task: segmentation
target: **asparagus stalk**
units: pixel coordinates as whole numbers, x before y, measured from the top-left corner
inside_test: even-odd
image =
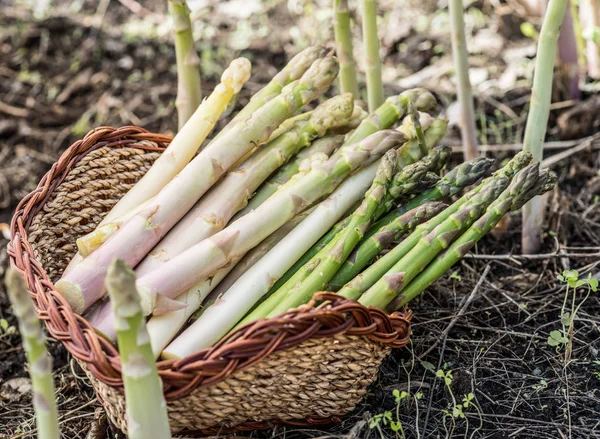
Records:
[[[432,110],[436,105],[436,99],[432,94],[424,89],[416,88],[405,91],[398,95],[390,97],[378,108],[370,113],[361,123],[346,141],[346,144],[351,144],[361,140],[373,133],[391,127],[395,122],[404,117],[407,113],[409,103],[413,102],[418,110],[426,112]]]
[[[382,72],[381,61],[379,51],[379,39],[378,35],[376,1],[374,0],[361,0],[361,4],[363,12],[362,28],[365,51],[365,72],[366,76],[369,111],[373,111],[383,103],[384,97],[384,92],[382,78]]]
[[[345,219],[333,226],[330,230],[301,257],[295,263],[272,287],[266,295],[270,295],[276,291],[286,282],[305,264],[310,260],[330,242],[341,230],[345,223]],[[447,121],[435,119],[425,133],[426,143],[429,147],[433,147],[442,137],[447,125]],[[403,159],[403,165],[422,158],[423,150],[419,147],[417,139],[412,139],[401,148],[403,153],[398,157]],[[405,125],[403,130],[398,130],[411,135],[411,130],[407,130]]]
[[[596,80],[600,79],[600,46],[597,35],[598,30],[600,27],[600,4],[595,0],[580,0],[579,5],[579,14],[583,35],[585,35],[585,55],[587,67],[587,72],[592,79]]]
[[[191,20],[190,19],[190,11],[185,0],[169,0],[169,8],[172,19],[173,30],[175,34],[175,43],[178,85],[176,103],[178,114],[178,124],[180,131],[190,117],[191,117],[202,101],[201,81],[199,69],[200,60],[197,54],[194,43]]]
[[[481,157],[474,160],[460,164],[454,168],[439,181],[430,189],[416,196],[405,204],[399,207],[383,217],[369,229],[364,238],[368,239],[377,233],[388,224],[393,221],[401,215],[412,209],[416,208],[426,202],[446,200],[459,193],[466,187],[471,185],[478,181],[488,170],[495,160]]]
[[[457,262],[464,257],[473,246],[484,236],[495,227],[504,215],[510,211],[518,210],[522,205],[534,196],[543,194],[551,189],[556,184],[556,176],[547,170],[543,170],[538,176],[538,164],[533,164],[521,171],[513,180],[510,185],[493,204],[489,206],[485,214],[480,218],[443,253],[439,255],[411,282],[403,289],[401,294],[390,304],[390,308],[397,309],[403,306],[422,292],[445,273]]]
[[[306,215],[300,214],[287,223],[249,252],[242,258],[235,260],[229,265],[220,269],[212,276],[196,285],[177,297],[176,301],[187,304],[185,308],[167,313],[162,315],[154,316],[148,321],[148,330],[154,354],[157,359],[163,349],[167,346],[185,324],[203,305],[206,307],[211,301],[209,295],[217,300],[220,294],[224,293],[230,286],[258,260],[291,231]]]
[[[281,94],[254,112],[247,123],[236,125],[217,141],[213,142],[198,155],[133,218],[124,224],[110,239],[62,278],[56,285],[57,289],[71,305],[75,312],[81,313],[103,295],[103,278],[109,263],[116,258],[121,258],[134,267],[154,246],[190,209],[207,190],[240,158],[256,144],[264,141],[279,124],[291,116],[300,108],[317,97],[326,90],[337,75],[338,63],[334,57],[327,57],[316,61],[301,79],[285,87]]]
[[[297,276],[301,280],[297,283],[294,276],[268,299],[259,306],[260,309],[270,310],[265,316],[269,317],[278,315],[309,301],[315,291],[322,290],[346,259],[362,237],[372,220],[389,187],[396,168],[397,151],[392,150],[387,152],[381,161],[371,188],[368,190],[362,203],[351,215],[347,224],[330,243],[298,271]]]
[[[352,39],[349,9],[347,0],[333,0],[333,23],[336,46],[336,53],[340,62],[340,71],[339,78],[341,91],[352,93],[357,100],[359,97],[359,92],[357,80],[355,60],[354,60]]]
[[[464,13],[462,0],[449,0],[448,5],[450,17],[453,54],[456,76],[458,101],[460,106],[461,131],[463,144],[463,151],[465,160],[471,160],[478,156],[478,145],[475,121],[475,115],[472,91],[469,75],[468,50],[467,51],[465,32]]]
[[[168,147],[138,183],[127,193],[119,201],[108,214],[95,231],[79,239],[77,243],[79,251],[82,256],[87,256],[107,240],[121,227],[132,211],[139,207],[157,194],[192,160],[198,148],[211,130],[233,95],[237,94],[250,75],[250,62],[244,58],[238,58],[232,62],[222,75],[220,84],[215,88],[213,92],[198,108],[186,125],[179,132]]]
[[[163,395],[162,382],[159,377],[137,292],[135,282],[135,275],[133,271],[124,261],[117,259],[111,263],[107,271],[106,284],[113,306],[121,361],[121,371],[124,385],[127,417],[128,435],[129,439],[145,439],[150,438],[171,439],[166,403]]]
[[[399,261],[425,236],[465,206],[468,206],[472,199],[476,199],[479,193],[487,189],[492,192],[508,182],[517,172],[528,164],[532,157],[529,153],[522,152],[517,155],[491,177],[485,180],[477,187],[470,191],[438,215],[427,222],[417,226],[414,232],[384,256],[345,285],[337,294],[356,300],[380,279]]]
[[[299,172],[301,163],[309,157],[315,154],[321,155],[324,154],[329,157],[333,152],[343,144],[344,138],[341,134],[334,136],[327,136],[316,140],[308,147],[302,150],[286,164],[278,170],[264,183],[260,187],[248,202],[248,204],[233,217],[234,221],[255,209],[278,190],[282,185],[286,183],[295,175]]]
[[[403,92],[399,95],[388,98],[384,104],[375,111],[364,118],[351,135],[344,141],[344,145],[352,144],[360,141],[372,134],[376,132],[390,127],[407,113],[408,105],[412,102],[418,110],[424,111],[428,111],[435,107],[436,103],[435,99],[431,93],[423,89],[417,88]],[[263,188],[261,187],[257,193],[250,201],[246,208],[239,212],[233,219],[237,219],[246,214],[257,207],[276,191],[279,186],[290,178],[296,172],[293,167],[294,163],[298,163],[301,161],[297,160],[290,164],[291,166],[280,170]],[[438,133],[441,131],[439,122],[433,132]],[[447,122],[443,122],[443,129],[445,133]],[[360,107],[355,106],[355,109]]]
[[[230,171],[221,182],[199,201],[196,205],[163,239],[148,255],[136,270],[138,276],[142,276],[161,267],[164,263],[197,243],[223,229],[234,214],[245,206],[249,197],[264,180],[299,150],[307,145],[318,136],[323,136],[330,127],[344,125],[352,114],[354,101],[350,93],[331,98],[315,109],[307,122],[297,122],[291,129],[263,147],[239,166]]]
[[[394,175],[392,183],[388,192],[385,198],[380,204],[374,218],[378,218],[392,208],[395,202],[403,197],[414,194],[419,194],[435,185],[439,180],[437,173],[444,167],[452,152],[450,147],[446,146],[439,146],[432,149],[428,155],[422,159],[410,165],[405,165],[409,161],[399,159],[398,168],[402,170]]]
[[[535,161],[541,161],[543,157],[543,145],[548,123],[551,100],[553,73],[559,35],[568,2],[564,0],[549,0],[539,38],[530,107],[525,131],[524,144],[524,151],[531,152]],[[539,197],[531,200],[523,209],[522,246],[524,253],[537,253],[541,245],[541,230],[543,219],[543,210],[542,201]]]
[[[193,324],[167,347],[163,353],[163,357],[170,358],[182,357],[214,344],[238,322],[270,288],[275,280],[282,276],[303,253],[316,241],[355,203],[361,200],[374,179],[378,163],[372,163],[349,178],[343,183],[326,199],[317,205],[314,211],[271,250],[236,281],[213,305],[209,306]]]
[[[223,136],[230,130],[240,122],[244,122],[254,114],[260,108],[280,94],[285,86],[301,78],[317,60],[324,57],[328,50],[323,46],[311,46],[296,54],[281,71],[273,77],[271,81],[263,88],[252,96],[248,103],[215,137],[211,143]]]
[[[531,154],[527,152],[521,152],[516,155],[502,168],[495,172],[493,176],[486,179],[478,186],[470,191],[460,199],[435,217],[426,223],[419,225],[414,232],[399,245],[359,275],[355,277],[338,292],[345,297],[353,299],[357,299],[392,267],[394,263],[402,258],[415,244],[419,239],[438,225],[476,195],[484,188],[498,179],[503,179],[510,180],[521,170],[527,166],[531,161]]]
[[[446,204],[438,202],[427,202],[398,216],[392,221],[383,227],[369,238],[363,241],[343,264],[329,283],[328,289],[336,291],[360,273],[373,259],[393,242],[399,239],[401,235],[413,229],[420,224],[434,217],[446,208]]]
[[[30,366],[29,370],[33,391],[33,405],[35,410],[38,439],[59,439],[58,416],[52,372],[52,360],[45,347],[45,338],[24,280],[22,276],[12,269],[8,269],[5,280],[8,295],[18,322],[24,349]]]
[[[358,299],[359,303],[384,309],[395,297],[405,284],[409,283],[414,277],[420,273],[435,256],[448,247],[455,238],[483,214],[489,205],[499,196],[509,183],[508,179],[497,179],[482,190],[470,200],[449,216],[445,215],[446,219],[424,234],[418,237],[415,243],[406,249],[407,245],[415,241],[413,235],[399,245],[403,250],[404,256],[395,262],[393,266]]]
[[[236,257],[245,253],[314,202],[333,191],[354,170],[375,161],[390,149],[396,147],[404,141],[404,136],[396,131],[388,130],[370,136],[361,142],[344,147],[326,162],[314,166],[308,174],[294,182],[283,187],[255,210],[236,221],[220,232],[194,246],[165,263],[160,271],[146,274],[138,280],[138,288],[146,306],[149,313],[154,309],[158,297],[172,299],[198,282],[202,281]]]

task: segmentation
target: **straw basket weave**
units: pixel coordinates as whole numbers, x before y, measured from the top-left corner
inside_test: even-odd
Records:
[[[380,364],[393,348],[405,346],[408,341],[410,312],[388,315],[330,293],[317,293],[310,304],[274,319],[262,320],[239,329],[213,347],[181,360],[159,362],[158,367],[164,386],[173,431],[181,433],[258,429],[275,424],[312,425],[332,423],[355,407],[376,377]],[[118,352],[112,344],[97,335],[83,317],[73,313],[69,306],[55,290],[54,284],[76,251],[75,239],[93,230],[118,199],[144,174],[171,139],[136,127],[111,128],[103,127],[93,131],[71,146],[43,178],[37,189],[22,200],[12,221],[12,240],[8,246],[12,265],[24,274],[38,312],[52,337],[60,341],[85,370],[112,422],[125,432],[127,426]],[[327,305],[316,306],[326,299]]]

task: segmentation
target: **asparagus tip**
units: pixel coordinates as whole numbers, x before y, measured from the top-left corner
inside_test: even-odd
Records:
[[[240,57],[232,61],[227,69],[226,68],[221,77],[221,82],[233,89],[236,94],[240,91],[243,85],[249,80],[251,73],[251,62],[246,58]]]

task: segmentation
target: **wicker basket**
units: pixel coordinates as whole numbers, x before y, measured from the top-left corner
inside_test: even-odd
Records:
[[[396,313],[390,316],[330,293],[318,293],[309,304],[275,319],[262,320],[239,329],[213,347],[181,360],[158,362],[158,368],[163,381],[173,431],[180,433],[208,433],[216,431],[259,429],[275,424],[308,425],[333,423],[355,407],[376,377],[381,363],[393,348],[405,346],[408,341],[410,312]],[[103,127],[93,131],[71,146],[44,177],[37,188],[20,203],[12,222],[12,240],[8,246],[12,265],[24,274],[38,312],[52,337],[60,341],[85,370],[112,422],[125,432],[126,428],[125,409],[118,352],[110,343],[98,336],[83,318],[73,313],[69,306],[55,290],[54,285],[76,250],[75,242],[78,237],[92,231],[119,198],[143,175],[171,139],[167,136],[152,134],[138,127],[111,128]],[[326,298],[328,305],[315,306]]]

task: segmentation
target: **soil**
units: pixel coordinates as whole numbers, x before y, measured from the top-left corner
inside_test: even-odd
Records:
[[[557,189],[549,195],[543,253],[534,258],[520,256],[520,214],[512,215],[451,272],[410,305],[415,314],[411,347],[393,352],[361,405],[339,424],[328,429],[296,430],[282,427],[242,435],[246,437],[400,437],[383,415],[387,412],[402,425],[406,437],[556,438],[600,438],[600,296],[593,292],[577,312],[571,361],[565,367],[564,348],[547,344],[550,332],[561,328],[560,317],[567,287],[556,277],[566,269],[577,269],[581,279],[598,271],[600,243],[600,214],[599,139],[586,137],[598,132],[598,97],[585,94],[580,104],[558,96],[550,116],[547,157],[553,159],[570,147],[582,145],[579,152],[556,161],[551,167],[560,175]],[[174,105],[176,81],[174,53],[164,22],[165,5],[158,1],[144,2],[144,10],[130,11],[131,1],[55,1],[45,17],[36,19],[23,5],[0,0],[0,223],[9,221],[18,201],[33,188],[63,150],[95,126],[139,125],[151,131],[172,134],[176,128]],[[190,2],[196,8],[204,93],[209,93],[227,60],[240,55],[253,61],[253,77],[239,97],[238,108],[302,46],[331,40],[327,4],[304,2],[245,2],[242,9],[236,1],[218,3]],[[468,6],[467,25],[480,140],[488,156],[502,160],[519,149],[526,117],[535,42],[521,35],[519,27],[525,19],[513,1],[501,2],[474,1]],[[433,1],[409,2],[401,8],[389,0],[379,5],[385,13],[381,25],[387,94],[420,84],[436,92],[448,118],[454,121],[452,71],[448,39],[443,30],[448,16]],[[0,438],[26,438],[34,436],[31,390],[16,324],[0,283]],[[89,385],[59,343],[50,340],[64,438],[123,437],[108,425]],[[452,411],[470,393],[473,397],[454,418]],[[453,376],[448,386],[435,374],[439,369]],[[456,126],[445,141],[459,146]],[[0,277],[4,272],[9,259],[0,251]],[[579,288],[575,303],[582,303],[588,290]],[[408,393],[397,402],[394,390]],[[0,247],[8,242],[0,237]]]

